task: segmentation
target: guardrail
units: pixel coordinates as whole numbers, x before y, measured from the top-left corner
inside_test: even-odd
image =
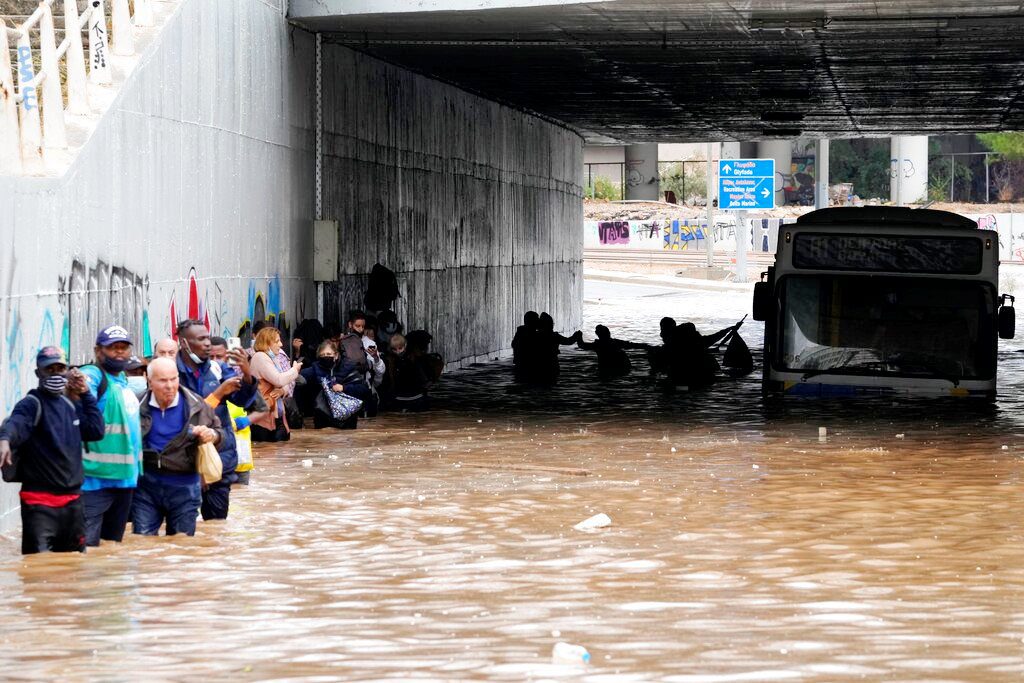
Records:
[[[113,39],[108,45],[105,0],[87,0],[85,11],[79,12],[78,0],[42,0],[33,14],[19,26],[11,28],[0,18],[0,84],[0,175],[44,173],[46,149],[67,149],[66,114],[83,115],[90,113],[89,84],[108,85],[112,83],[109,54],[128,56],[134,54],[134,26],[153,26],[152,0],[134,0],[134,17],[130,11],[129,0],[112,0],[110,31]],[[54,14],[57,4],[62,7],[64,22],[64,39],[57,45]],[[10,41],[15,43],[17,87],[12,76]],[[82,35],[83,29],[88,31],[88,61],[86,57]],[[63,87],[61,64],[65,67]]]

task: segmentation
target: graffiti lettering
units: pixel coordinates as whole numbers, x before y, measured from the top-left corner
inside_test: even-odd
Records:
[[[613,244],[629,244],[630,240],[630,234],[628,222],[622,221],[615,221],[613,222],[602,222],[598,224],[598,229],[599,239],[601,243],[606,245]]]
[[[37,108],[38,104],[35,87],[27,84],[34,79],[34,72],[32,58],[31,48],[27,46],[19,46],[17,50],[19,82],[22,84],[20,88],[23,98],[22,105],[27,112]]]
[[[60,343],[71,361],[83,361],[91,357],[96,332],[104,326],[117,323],[129,330],[139,352],[148,353],[151,349],[147,315],[149,280],[121,266],[111,266],[99,259],[92,268],[75,259],[67,278],[58,278],[58,299],[64,312],[64,318]]]

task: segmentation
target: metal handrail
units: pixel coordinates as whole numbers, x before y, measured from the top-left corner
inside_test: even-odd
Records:
[[[121,55],[135,54],[131,15],[128,0],[92,0],[80,14],[77,0],[62,0],[64,29],[58,46],[53,8],[59,6],[57,0],[41,0],[33,13],[13,29],[0,22],[0,52],[0,93],[5,95],[0,101],[0,173],[44,172],[44,148],[66,148],[65,110],[71,114],[87,114],[91,109],[88,100],[88,83],[109,84],[111,79],[104,3],[112,1],[113,53]],[[147,0],[135,0],[135,14],[140,25],[152,25],[152,11]],[[11,78],[9,42],[14,42],[16,84]],[[62,88],[60,75],[62,59],[66,69],[66,93]],[[88,28],[88,60],[85,51],[82,34]]]

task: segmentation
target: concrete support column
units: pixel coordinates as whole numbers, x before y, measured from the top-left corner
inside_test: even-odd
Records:
[[[817,139],[815,146],[815,209],[827,208],[829,205],[829,197],[828,193],[829,183],[829,161],[830,147],[828,139]]]
[[[893,203],[899,206],[927,201],[928,177],[928,136],[897,136],[891,138],[890,198]]]
[[[721,145],[720,155],[721,153],[721,159],[735,159],[744,158],[741,153],[742,143],[738,142],[723,142]]]
[[[791,174],[792,160],[792,143],[788,140],[767,140],[758,143],[758,158],[771,158],[775,160],[775,206],[781,206],[785,204],[785,197],[783,189],[786,183],[786,178]]]
[[[625,160],[625,200],[641,200],[656,201],[660,199],[660,186],[658,178],[658,145],[654,143],[627,145],[624,150]]]

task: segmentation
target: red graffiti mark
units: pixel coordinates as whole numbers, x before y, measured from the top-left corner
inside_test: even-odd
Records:
[[[185,310],[187,319],[194,319],[202,321],[208,330],[210,327],[209,313],[199,294],[198,281],[194,266],[190,271],[188,281],[188,297]],[[180,321],[178,315],[176,297],[172,294],[169,319],[171,323],[170,337],[177,339],[177,327]]]

